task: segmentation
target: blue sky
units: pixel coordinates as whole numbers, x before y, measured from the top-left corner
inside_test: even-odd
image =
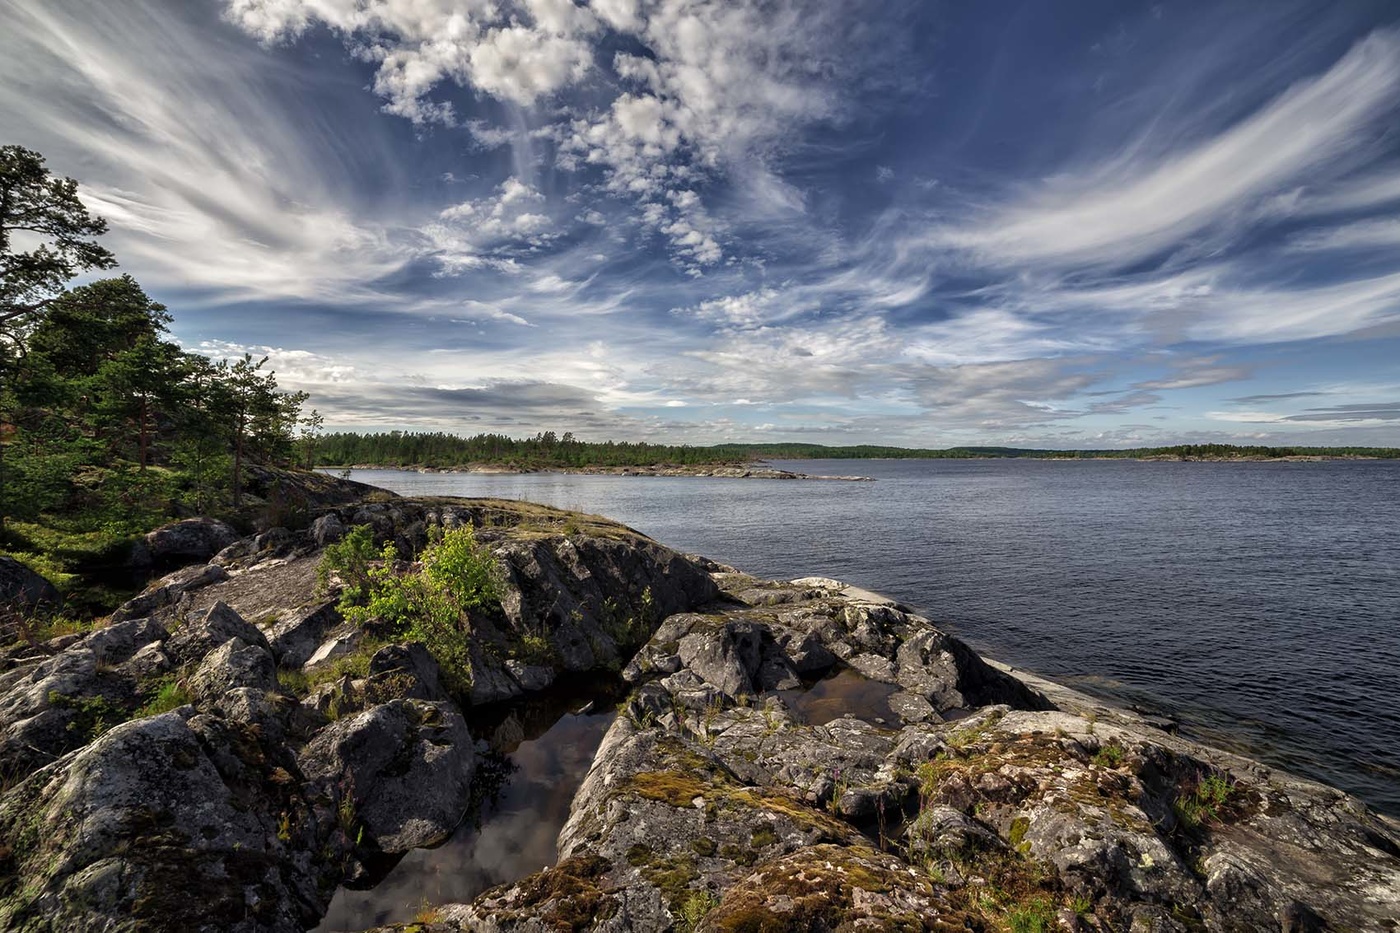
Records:
[[[0,9],[0,138],[41,150],[112,226],[108,241],[128,270],[175,313],[174,334],[186,347],[214,355],[267,353],[283,385],[308,391],[332,428],[575,433],[589,439],[1113,447],[1190,441],[1400,445],[1400,7],[1391,2],[826,2],[811,0],[8,0]]]

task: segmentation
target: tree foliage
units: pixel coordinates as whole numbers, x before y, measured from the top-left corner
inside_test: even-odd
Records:
[[[1157,458],[1214,459],[1328,456],[1400,457],[1400,450],[1384,448],[1241,447],[1215,444],[1121,450],[1054,450],[996,447],[910,448],[876,445],[837,447],[799,443],[696,446],[616,442],[591,443],[576,440],[571,433],[543,432],[521,440],[493,433],[464,437],[441,432],[394,432],[376,433],[333,433],[321,438],[317,446],[318,463],[327,466],[379,465],[448,468],[481,463],[525,469],[570,469],[586,467],[639,467],[673,465],[713,465],[763,459],[973,459],[996,458]]]
[[[7,516],[33,522],[49,515],[80,531],[102,527],[121,534],[144,530],[171,511],[177,498],[202,511],[240,502],[246,462],[289,463],[295,458],[294,435],[305,394],[282,392],[264,360],[213,361],[184,351],[167,336],[172,315],[129,275],[97,280],[65,291],[64,286],[77,272],[114,265],[113,256],[93,240],[107,228],[79,201],[75,181],[50,176],[40,155],[17,146],[0,147],[0,445],[0,532]]]
[[[116,265],[113,255],[94,240],[107,230],[105,221],[90,214],[77,196],[77,183],[72,179],[51,176],[40,153],[14,145],[0,146],[0,328],[19,331],[54,300],[77,273],[95,268],[106,269]],[[36,244],[28,250],[20,249],[20,239]]]

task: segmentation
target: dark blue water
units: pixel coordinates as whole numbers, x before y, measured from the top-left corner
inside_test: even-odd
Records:
[[[1104,695],[1176,714],[1190,732],[1249,752],[1280,767],[1350,790],[1381,810],[1400,812],[1400,462],[1223,463],[986,461],[800,461],[777,465],[809,473],[862,473],[879,481],[859,483],[553,475],[481,475],[356,471],[354,478],[404,493],[521,498],[613,517],[679,550],[705,555],[766,577],[830,576],[886,593],[920,609],[991,656]]]

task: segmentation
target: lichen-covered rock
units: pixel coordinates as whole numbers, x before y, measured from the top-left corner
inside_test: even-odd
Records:
[[[190,688],[196,697],[215,701],[236,688],[249,688],[261,691],[275,690],[278,685],[275,663],[269,651],[235,636],[210,652],[190,678]]]
[[[301,667],[307,663],[323,643],[328,633],[343,623],[343,618],[338,607],[339,588],[335,588],[327,597],[311,606],[295,611],[273,625],[268,633],[269,644],[280,665],[289,668]]]
[[[233,639],[239,639],[270,654],[271,650],[266,638],[261,631],[247,621],[227,604],[219,601],[204,612],[192,613],[166,644],[166,649],[181,665],[201,659],[215,648]]]
[[[137,704],[139,663],[134,665],[135,656],[148,649],[158,651],[167,633],[159,624],[143,619],[103,627],[71,640],[61,651],[49,656],[37,656],[0,674],[0,757],[11,780],[17,779],[90,740],[105,729],[125,719]]]
[[[1393,826],[1341,795],[1164,733],[1136,715],[1080,706],[1087,698],[1043,681],[1013,677],[898,605],[824,580],[761,584],[726,572],[720,579],[749,605],[668,618],[629,666],[627,679],[639,685],[605,738],[560,838],[561,865],[442,913],[444,929],[551,930],[588,910],[598,930],[1052,929],[1151,930],[1386,930],[1400,900],[1400,839]],[[754,678],[768,653],[798,648],[805,655],[827,653],[893,689],[881,718],[855,704],[848,715],[819,725],[802,720],[800,691],[766,688]]]
[[[312,524],[310,530],[311,535],[317,546],[322,548],[338,541],[343,537],[346,531],[345,526],[334,512],[318,517]]]
[[[239,539],[238,533],[224,522],[204,516],[170,523],[146,534],[134,549],[130,559],[134,567],[166,567],[198,562],[205,562]]]
[[[110,620],[116,622],[155,616],[167,620],[180,617],[188,607],[190,594],[228,579],[228,572],[221,567],[213,564],[201,564],[183,568],[165,576],[151,584],[140,594],[125,603],[112,613]]]
[[[443,841],[455,828],[469,807],[471,782],[476,766],[476,750],[461,714],[449,704],[409,700],[395,700],[333,723],[317,734],[298,758],[305,777],[348,809],[384,853],[397,853]]]
[[[309,830],[306,807],[287,791],[253,734],[213,735],[179,711],[117,726],[85,748],[55,762],[0,798],[0,838],[4,838],[6,893],[0,900],[0,927],[21,931],[162,929],[252,931],[298,931],[315,922],[324,907],[313,861],[295,856],[294,839]],[[210,739],[222,747],[223,767],[210,757]]]
[[[368,689],[375,694],[394,698],[433,701],[448,700],[448,695],[441,682],[441,671],[436,661],[421,643],[388,645],[378,650],[370,659],[368,671]]]

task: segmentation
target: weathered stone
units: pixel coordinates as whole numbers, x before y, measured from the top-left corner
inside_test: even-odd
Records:
[[[131,658],[122,665],[123,672],[137,682],[146,681],[169,672],[175,665],[161,643],[152,643],[144,646],[134,653]]]
[[[270,655],[271,651],[265,636],[225,603],[219,601],[203,613],[193,613],[166,643],[166,649],[177,662],[183,664],[198,661],[215,648],[232,639],[239,639],[248,645],[255,646]]]
[[[123,604],[109,617],[113,623],[134,619],[151,617],[161,613],[163,617],[178,617],[180,604],[188,594],[228,579],[228,572],[221,567],[213,564],[200,564],[178,570],[149,585],[143,593]]]
[[[356,650],[365,637],[363,631],[356,626],[346,623],[331,631],[303,666],[309,669],[352,653]]]
[[[338,592],[332,598],[328,598],[310,607],[294,613],[288,618],[277,623],[270,629],[268,637],[271,648],[280,665],[292,668],[304,666],[319,648],[330,631],[344,621],[338,606]]]
[[[182,520],[164,526],[146,534],[132,554],[132,565],[140,567],[154,566],[159,567],[207,561],[240,538],[237,532],[226,523],[210,518],[201,517]]]
[[[148,619],[142,619],[112,624],[94,631],[82,640],[83,647],[92,652],[98,664],[114,665],[122,663],[133,657],[140,649],[168,637],[168,632],[160,625]]]
[[[324,547],[340,540],[346,532],[346,528],[335,513],[329,513],[316,519],[311,525],[310,532],[312,538],[318,547]]]
[[[204,739],[179,711],[117,726],[84,749],[66,756],[0,798],[0,834],[19,843],[11,851],[16,894],[0,902],[0,926],[20,931],[156,929],[251,931],[303,929],[315,923],[325,907],[311,862],[291,857],[304,823],[292,824],[285,842],[278,834],[275,803],[256,791],[240,800],[230,793],[229,781],[253,777],[249,789],[260,787],[260,775],[235,759],[227,775],[210,759]]]
[[[397,853],[443,841],[457,825],[469,803],[471,782],[475,769],[475,746],[462,717],[450,704],[396,699],[349,718],[336,721],[316,735],[299,757],[300,768],[309,780],[341,800],[349,800],[357,818],[384,852]]]
[[[241,637],[234,637],[224,642],[208,654],[190,680],[190,688],[197,697],[213,701],[235,688],[251,688],[262,691],[276,690],[278,685],[275,662],[266,648],[245,642]]]
[[[505,662],[506,671],[521,687],[525,692],[536,692],[545,689],[553,683],[555,678],[554,671],[546,665],[528,664],[512,659]]]
[[[404,645],[390,645],[380,649],[371,658],[369,664],[369,682],[377,694],[391,693],[394,698],[443,701],[449,698],[441,683],[441,672],[437,662],[422,644],[414,642]]]
[[[702,631],[695,631],[680,639],[678,653],[683,665],[725,694],[736,696],[753,693],[753,674],[757,671],[762,655],[762,632],[751,623],[741,621],[728,623]]]

